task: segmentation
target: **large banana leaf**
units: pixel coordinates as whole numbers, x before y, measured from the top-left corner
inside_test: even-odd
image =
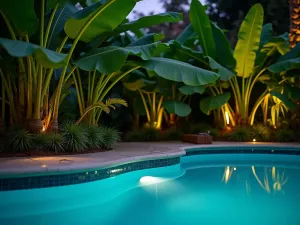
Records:
[[[16,57],[23,57],[32,56],[38,61],[46,68],[60,68],[66,65],[66,59],[67,55],[65,54],[60,53],[44,48],[41,47],[37,45],[21,41],[0,38],[0,46],[2,46],[11,56]]]
[[[120,70],[123,65],[124,65],[127,58],[129,54],[140,56],[142,59],[147,60],[151,58],[153,53],[156,51],[159,42],[154,43],[146,45],[125,47],[126,48],[116,46],[112,46],[95,49],[79,58],[75,63],[78,67],[84,70],[88,71],[97,70],[102,73],[111,73]]]
[[[268,24],[263,25],[261,33],[260,40],[259,51],[263,46],[263,45],[267,44],[270,40],[272,36],[273,31],[272,24],[268,23]]]
[[[268,67],[268,70],[274,73],[278,73],[295,69],[300,69],[300,58],[295,58],[293,59],[286,60],[284,61],[280,61]]]
[[[129,45],[127,46],[137,46],[149,44],[162,40],[164,37],[164,35],[160,33],[157,34],[153,33],[154,34],[149,34],[136,40]]]
[[[136,0],[109,0],[104,5],[101,1],[91,5],[79,11],[70,18],[66,22],[64,29],[67,35],[71,38],[75,39],[77,35],[81,32],[82,28],[87,24],[89,24],[87,28],[79,39],[85,42],[89,42],[97,38],[102,34],[107,32],[111,32],[120,24],[121,24],[134,7],[136,3]]]
[[[182,20],[182,14],[175,12],[168,12],[164,13],[155,15],[141,17],[141,18],[135,21],[130,22],[122,24],[114,30],[114,33],[118,34],[129,30],[138,30],[145,27],[148,27],[159,24],[169,22],[169,23],[174,22],[178,22]]]
[[[136,61],[135,63],[139,65],[148,70],[156,72],[157,75],[166,79],[178,82],[182,82],[187,85],[195,86],[204,85],[208,84],[213,83],[219,78],[219,75],[213,72],[196,67],[184,62],[179,61],[166,58],[159,58],[153,57],[152,59],[145,61]]]
[[[221,107],[230,99],[231,95],[230,93],[226,93],[219,95],[215,96],[211,96],[203,99],[200,101],[200,108],[202,112],[208,115],[211,110],[219,109]]]
[[[260,48],[257,54],[256,60],[255,64],[259,66],[264,67],[264,63],[268,60],[266,60],[269,56],[269,58],[279,53],[282,55],[286,54],[289,50],[289,42],[287,38],[285,37],[281,35],[281,36],[274,37],[272,38]],[[261,41],[263,41],[261,36]]]
[[[278,59],[278,61],[284,61],[295,58],[300,57],[300,43],[297,44],[297,45],[285,54]]]
[[[181,42],[179,43],[183,44],[192,37],[195,36],[195,33],[191,24],[189,24],[179,35],[176,39],[176,41]]]
[[[245,18],[240,28],[238,35],[238,41],[235,48],[234,53],[234,57],[236,60],[236,69],[237,75],[244,78],[249,77],[252,73],[254,68],[256,55],[257,51],[259,48],[260,39],[262,28],[264,14],[262,6],[260,4],[256,4],[252,6]]]
[[[27,34],[30,36],[35,33],[38,27],[38,20],[35,13],[34,4],[35,0],[1,0],[0,3],[0,10],[9,20],[12,24],[15,30],[19,36],[23,36]]]
[[[188,116],[191,112],[191,107],[188,105],[182,102],[171,100],[163,102],[163,106],[168,112],[169,113],[173,113],[181,117],[183,117]]]
[[[182,94],[187,95],[191,95],[195,93],[203,94],[205,90],[205,86],[192,86],[184,85],[180,87],[179,90]]]
[[[270,92],[271,96],[274,96],[281,100],[289,109],[293,110],[295,107],[296,106],[295,103],[294,103],[285,95],[275,91],[272,91]]]
[[[216,54],[216,52],[215,43],[213,38],[210,20],[208,16],[205,11],[205,7],[198,1],[200,0],[192,0],[190,7],[190,17],[191,23],[195,32],[196,32],[198,36],[199,42],[205,54],[206,55],[215,58]]]
[[[215,60],[223,66],[233,69],[234,68],[236,64],[230,44],[224,33],[216,24],[211,22],[211,24],[212,32],[216,47],[216,50],[217,52]]]
[[[224,81],[228,81],[229,80],[234,76],[235,76],[235,73],[223,66],[210,57],[207,57],[209,61],[210,66],[212,69],[217,71],[220,76],[220,80]]]
[[[193,59],[201,63],[208,65],[208,63],[204,56],[204,55],[202,52],[196,51],[181,44],[180,42],[176,41],[171,41],[170,40],[169,45],[172,50],[172,54],[173,58],[178,59],[178,60],[187,62],[188,60]]]
[[[64,28],[64,26],[69,17],[76,13],[78,10],[75,6],[68,2],[66,4],[62,6],[62,8],[58,10],[55,14],[51,27],[48,39],[48,43],[47,44],[48,48],[52,49],[56,49],[57,45],[58,47],[60,33],[61,33]]]

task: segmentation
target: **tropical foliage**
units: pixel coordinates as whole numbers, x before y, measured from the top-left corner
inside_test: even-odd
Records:
[[[215,123],[220,127],[252,126],[257,122],[275,128],[283,126],[282,119],[289,117],[290,110],[295,107],[294,101],[300,99],[298,87],[300,63],[300,45],[290,49],[288,34],[273,36],[272,24],[263,25],[264,11],[260,4],[253,5],[240,26],[236,46],[232,49],[224,31],[208,18],[205,7],[197,0],[191,0],[189,15],[190,23],[176,39],[163,43],[164,35],[160,33],[147,33],[145,28],[166,23],[177,23],[183,20],[181,13],[169,12],[141,17],[133,22],[125,19],[136,5],[136,0],[79,1],[67,0],[11,0],[0,2],[0,20],[5,26],[0,38],[0,100],[1,104],[0,121],[0,134],[13,127],[21,127],[12,133],[11,140],[8,144],[17,151],[46,148],[54,152],[68,151],[79,152],[89,149],[109,148],[120,139],[119,133],[113,128],[103,127],[103,113],[108,114],[123,107],[129,107],[136,122],[134,128],[138,130],[142,124],[145,135],[140,136],[140,140],[157,140],[156,135],[163,135],[158,129],[171,128],[164,135],[178,138],[182,132],[177,126],[189,121],[189,115],[195,114],[192,100],[197,100],[197,108],[207,115],[213,115]],[[251,135],[243,127],[232,131],[231,140],[248,140]],[[76,121],[64,123],[61,115],[70,113]],[[114,95],[113,90],[118,85],[124,88],[121,96]],[[263,140],[264,136],[268,136],[264,130],[256,127],[260,134],[257,138]],[[282,131],[279,139],[286,141],[288,134]],[[138,137],[135,130],[131,136]],[[49,135],[48,139],[43,138],[45,133]]]

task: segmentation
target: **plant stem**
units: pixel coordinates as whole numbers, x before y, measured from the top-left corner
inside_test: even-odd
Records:
[[[140,95],[145,109],[147,117],[148,122],[152,121],[151,120],[149,110],[144,96],[141,90],[139,88],[138,91]]]
[[[45,7],[45,0],[41,0],[41,14],[40,29],[40,46],[43,47],[44,47],[44,23]]]
[[[256,112],[259,106],[262,102],[263,101],[266,94],[267,94],[268,90],[265,90],[260,97],[259,97],[254,105],[254,108],[253,106],[252,111],[249,117],[249,124],[252,125],[253,125]]]
[[[45,35],[44,44],[44,48],[48,47],[47,46],[47,44],[49,36],[50,31],[53,21],[54,17],[59,5],[59,4],[58,2],[55,6],[55,7],[52,12],[48,23]]]
[[[104,10],[116,1],[112,0],[108,2],[95,12],[88,21],[86,21],[84,25],[80,30],[76,37],[68,54],[66,62],[68,64],[76,47],[78,42],[85,31],[95,18]],[[55,99],[54,108],[54,112],[53,119],[56,120],[58,119],[58,113],[59,101],[62,87],[64,79],[65,73],[66,75],[67,67],[69,65],[66,65],[63,69],[61,76],[59,81],[57,94]]]

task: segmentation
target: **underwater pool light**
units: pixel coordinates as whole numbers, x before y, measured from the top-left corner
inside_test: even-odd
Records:
[[[144,185],[148,185],[157,184],[165,180],[162,178],[150,176],[143,176],[145,177],[141,177],[139,181],[140,183],[140,184]]]

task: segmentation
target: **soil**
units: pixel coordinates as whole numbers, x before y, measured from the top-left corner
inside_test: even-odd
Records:
[[[92,153],[103,152],[107,151],[111,151],[113,149],[90,149],[80,152],[61,152],[57,153],[45,150],[33,150],[22,152],[0,152],[0,158],[17,157],[47,157],[52,156],[71,155],[76,155]]]

